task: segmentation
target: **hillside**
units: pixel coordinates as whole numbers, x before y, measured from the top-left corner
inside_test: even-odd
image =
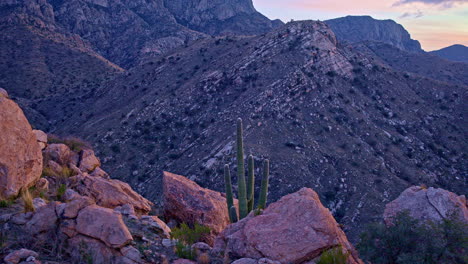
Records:
[[[466,85],[456,85],[398,71],[376,59],[345,46],[338,45],[333,33],[324,23],[311,21],[290,23],[263,36],[203,39],[186,48],[182,47],[169,54],[153,60],[109,81],[87,105],[86,116],[77,114],[61,123],[55,132],[79,135],[94,143],[107,171],[113,175],[128,182],[150,199],[158,201],[162,169],[186,175],[203,186],[222,191],[224,187],[221,168],[225,162],[234,166],[233,144],[236,118],[241,116],[246,122],[246,151],[255,155],[258,160],[269,156],[272,166],[270,197],[273,201],[304,186],[315,188],[324,203],[355,240],[361,226],[382,214],[384,204],[393,199],[408,186],[423,183],[461,193],[466,192],[466,168],[462,162],[466,145],[466,117],[463,108],[466,101]]]
[[[422,52],[421,45],[417,40],[413,40],[404,27],[392,20],[378,20],[368,16],[347,16],[345,17],[324,21],[330,26],[337,36],[338,40],[353,43],[364,41],[377,41],[393,45],[402,50],[413,52]]]
[[[453,45],[439,50],[431,51],[430,53],[445,59],[457,62],[463,62],[468,63],[468,47],[463,45],[457,44],[459,45]]]

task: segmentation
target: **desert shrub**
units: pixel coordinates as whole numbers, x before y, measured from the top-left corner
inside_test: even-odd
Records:
[[[194,243],[198,242],[206,235],[210,233],[210,229],[208,227],[200,225],[197,222],[192,229],[186,223],[182,223],[179,227],[172,229],[171,238],[177,240],[176,247],[176,253],[179,257],[188,259],[195,260],[195,253],[191,247]]]
[[[90,149],[91,147],[89,143],[79,138],[73,137],[67,137],[63,138],[53,135],[48,135],[48,143],[51,144],[55,144],[53,143],[60,144],[64,144],[68,146],[72,151],[77,152],[78,152],[84,149]]]
[[[65,184],[61,184],[57,189],[56,193],[57,199],[58,200],[62,200],[63,197],[67,188],[67,187]]]
[[[447,263],[456,264],[468,263],[468,225],[460,221],[454,215],[442,221],[436,223],[432,222],[421,222],[411,217],[408,212],[404,212],[397,215],[394,219],[392,225],[387,226],[382,223],[376,223],[369,225],[365,232],[361,234],[361,240],[357,247],[363,259],[376,264],[409,264],[413,263],[426,264]]]
[[[0,200],[0,208],[5,208],[10,207],[13,203],[13,201],[11,200]]]
[[[344,253],[342,247],[340,246],[338,247],[332,248],[324,252],[320,257],[317,263],[318,264],[346,264],[348,259],[349,253]]]
[[[35,210],[34,206],[33,205],[33,198],[29,190],[30,189],[24,188],[20,191],[20,195],[24,205],[24,212],[34,212]]]

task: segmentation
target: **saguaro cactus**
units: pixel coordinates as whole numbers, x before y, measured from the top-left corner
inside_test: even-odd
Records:
[[[237,121],[237,165],[238,187],[239,213],[239,219],[246,217],[248,213],[247,198],[246,188],[245,171],[244,161],[243,138],[243,127],[242,120],[240,117]]]
[[[254,206],[254,185],[255,181],[254,168],[254,159],[253,155],[249,155],[248,160],[248,171],[247,190],[247,198],[248,208],[248,212],[252,211]]]
[[[229,165],[226,164],[224,167],[224,173],[225,183],[226,193],[227,209],[228,207],[230,221],[233,223],[233,222],[237,221],[237,213],[238,212],[234,211],[235,215],[236,213],[235,218],[231,215],[230,208],[234,206],[233,199],[233,194],[232,189],[231,178],[230,174]]]
[[[233,195],[229,165],[224,165],[224,172],[227,207],[230,220],[233,223],[247,216],[254,208],[255,177],[254,172],[254,159],[253,155],[249,155],[248,160],[248,180],[246,185],[244,160],[243,137],[243,130],[242,119],[237,119],[237,166],[238,188],[239,212],[239,217],[238,217],[236,208],[233,201]],[[263,175],[262,179],[261,192],[259,196],[259,203],[258,208],[265,208],[267,199],[269,171],[269,161],[265,159],[263,169]]]
[[[261,186],[261,190],[259,199],[258,208],[260,209],[264,209],[266,206],[267,197],[268,193],[269,177],[269,160],[265,160],[263,166],[263,174]]]

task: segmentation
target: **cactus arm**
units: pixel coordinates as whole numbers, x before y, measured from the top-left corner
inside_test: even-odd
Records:
[[[239,219],[246,217],[248,213],[247,202],[246,186],[245,173],[244,161],[243,142],[243,130],[242,119],[239,118],[237,122],[237,166],[238,186],[238,190],[239,196],[238,194],[239,204]]]
[[[268,192],[269,178],[269,160],[265,160],[263,165],[263,175],[261,185],[261,191],[259,199],[258,208],[260,209],[264,209],[266,206]]]
[[[229,213],[231,220],[232,218],[231,223],[236,223],[238,221],[237,212],[235,206],[232,206],[231,208],[230,206]]]
[[[248,162],[248,172],[247,191],[248,211],[249,212],[251,212],[253,210],[254,204],[254,186],[255,182],[254,167],[254,157],[251,155],[249,155]]]
[[[233,205],[233,194],[232,190],[231,177],[229,167],[230,166],[226,164],[224,167],[224,176],[225,180],[226,196],[227,208],[229,215],[229,217],[232,224],[234,219],[231,214],[230,209]],[[237,219],[237,212],[235,218]]]

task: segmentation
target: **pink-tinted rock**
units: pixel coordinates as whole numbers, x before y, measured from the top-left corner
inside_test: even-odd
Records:
[[[34,135],[35,133],[36,138],[41,150],[46,148],[45,147],[47,146],[47,134],[44,132],[40,130],[33,130]]]
[[[9,198],[18,194],[21,188],[33,186],[40,177],[42,172],[42,153],[31,127],[23,112],[17,104],[11,100],[0,96],[0,198]]]
[[[468,224],[468,210],[465,196],[459,196],[443,189],[439,189],[430,187],[428,189],[417,186],[413,186],[403,191],[397,199],[387,204],[384,213],[384,219],[387,224],[391,224],[392,220],[398,213],[406,211],[414,218],[420,220],[424,220],[439,221],[451,216],[453,213],[460,220]]]
[[[0,89],[0,97],[9,98],[8,93],[5,89],[1,88]]]
[[[256,259],[246,258],[242,258],[237,260],[233,262],[231,263],[233,264],[257,264],[257,260]]]
[[[110,179],[110,176],[103,170],[99,167],[97,167],[90,175],[94,177],[99,177],[107,179]]]
[[[99,160],[95,155],[93,150],[89,149],[83,149],[80,154],[79,165],[79,169],[84,172],[91,172],[101,165],[100,161]]]
[[[77,235],[78,233],[76,229],[76,222],[75,220],[67,219],[68,220],[63,220],[60,226],[60,231],[65,234],[69,237],[73,237]]]
[[[209,244],[213,244],[214,239],[226,226],[230,224],[225,197],[222,196],[221,193],[207,189],[201,187],[194,182],[182,176],[163,171],[163,184],[164,214],[166,221],[174,220],[180,223],[199,224],[211,228],[211,235],[207,237],[205,242]]]
[[[161,232],[164,236],[162,237],[169,238],[170,236],[171,230],[166,224],[166,223],[161,220],[156,216],[142,216],[140,220],[141,220],[141,223],[145,225],[149,225],[154,231],[157,231]]]
[[[4,260],[6,264],[16,264],[20,263],[20,261],[28,259],[30,257],[36,258],[39,256],[36,252],[26,249],[22,248],[24,249],[17,250],[12,252],[5,257]]]
[[[61,215],[61,217],[70,219],[75,218],[78,216],[79,211],[86,207],[95,203],[91,198],[87,197],[81,197],[79,198],[74,200],[70,202],[66,203],[63,211]]]
[[[49,160],[47,163],[47,167],[51,169],[55,175],[60,175],[62,173],[63,167],[59,164],[53,160]]]
[[[42,207],[47,205],[47,203],[41,198],[34,198],[33,201],[33,208],[34,206],[35,210],[37,210]]]
[[[37,234],[50,231],[55,230],[57,223],[58,219],[56,211],[56,207],[60,204],[57,202],[51,202],[45,206],[40,207],[34,214],[32,218],[26,225],[30,233],[34,235]]]
[[[100,207],[113,208],[127,204],[132,205],[138,213],[147,214],[151,209],[152,203],[137,193],[126,183],[116,180],[111,180],[98,177],[92,177],[85,173],[71,178],[70,179],[72,188],[78,192],[79,194],[93,198]]]
[[[69,147],[64,144],[50,144],[45,148],[44,153],[45,157],[54,161],[63,166],[63,165],[67,165],[70,161],[72,153]]]
[[[268,206],[261,215],[255,216],[253,212],[247,217],[236,223],[229,226],[217,237],[214,249],[217,252],[223,252],[232,256],[258,259],[265,258],[283,263],[301,263],[319,256],[327,249],[332,247],[341,246],[350,253],[348,264],[362,263],[353,247],[348,241],[344,233],[340,228],[330,212],[322,205],[318,196],[312,189],[304,188],[299,191],[285,196],[278,201]]]
[[[123,256],[132,261],[140,264],[145,263],[142,259],[141,254],[138,249],[135,248],[131,246],[129,246],[122,248],[120,251]]]
[[[123,222],[121,214],[107,208],[100,207],[96,205],[90,205],[79,212],[76,222],[76,229],[78,233],[98,239],[110,247],[115,248],[120,248],[128,244],[133,239],[127,227]]]
[[[40,178],[36,183],[35,185],[36,189],[36,190],[46,192],[49,190],[49,182],[48,180],[44,178]]]
[[[99,264],[120,263],[115,261],[121,255],[119,251],[112,248],[110,248],[100,241],[92,238],[81,235],[78,235],[68,240],[68,244],[71,250],[71,255],[76,259],[81,259],[85,255],[89,257],[93,264]]]

